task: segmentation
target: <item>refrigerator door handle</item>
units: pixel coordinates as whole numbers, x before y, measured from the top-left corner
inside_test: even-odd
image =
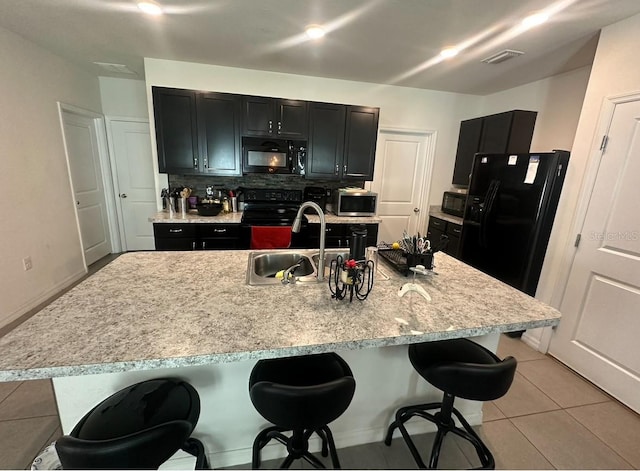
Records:
[[[494,202],[497,195],[500,183],[498,180],[492,180],[484,200],[483,209],[482,215],[480,219],[480,225],[479,229],[480,235],[480,246],[484,248],[488,248],[487,235],[488,232],[487,227],[487,221],[491,212],[493,208]]]

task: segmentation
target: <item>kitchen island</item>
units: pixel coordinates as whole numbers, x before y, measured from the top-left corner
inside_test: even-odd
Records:
[[[435,273],[417,279],[432,297],[431,303],[412,291],[400,299],[397,292],[408,279],[381,264],[389,279],[379,277],[365,302],[332,301],[327,284],[302,284],[259,287],[245,284],[249,251],[201,251],[197,252],[145,252],[124,254],[0,339],[0,381],[53,378],[64,433],[69,431],[82,415],[110,393],[132,383],[152,377],[179,376],[191,382],[202,396],[202,414],[195,434],[204,441],[215,467],[249,462],[251,441],[265,423],[250,404],[247,387],[249,373],[257,359],[336,351],[352,366],[357,385],[354,400],[347,412],[332,425],[338,448],[381,439],[395,408],[412,400],[436,400],[439,395],[414,373],[406,356],[406,344],[450,338],[471,337],[495,351],[499,333],[558,324],[561,315],[554,309],[444,254],[435,254]],[[481,404],[461,401],[458,408],[475,424],[481,422]],[[283,450],[266,447],[265,460]]]

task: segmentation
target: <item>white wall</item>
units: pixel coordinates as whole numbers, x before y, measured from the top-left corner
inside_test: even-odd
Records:
[[[571,150],[589,78],[591,66],[587,66],[568,72],[537,81],[484,97],[481,110],[483,115],[491,114],[513,109],[533,110],[538,112],[531,148],[534,152],[547,152],[556,149]]]
[[[450,189],[460,121],[478,113],[482,97],[475,96],[367,83],[226,67],[146,58],[145,63],[145,72],[149,105],[149,117],[153,117],[150,86],[160,86],[279,97],[380,107],[380,128],[387,127],[406,128],[436,131],[435,163],[430,194],[430,204],[440,204],[443,191]],[[158,188],[162,188],[162,182],[158,182]]]
[[[0,186],[3,190],[4,200],[0,230],[0,327],[4,326],[84,274],[84,266],[58,113],[57,101],[97,112],[101,111],[98,79],[8,30],[0,28],[0,56],[3,60],[0,69],[0,108],[2,115],[0,122]],[[32,257],[33,269],[28,272],[23,269],[22,258],[28,256]]]
[[[99,83],[102,107],[103,114],[107,117],[120,117],[149,119],[145,82],[143,80],[139,80],[105,77],[99,77]]]
[[[557,307],[561,304],[567,277],[575,251],[573,244],[577,232],[575,228],[582,203],[585,199],[584,194],[592,191],[585,179],[585,174],[593,163],[592,156],[598,153],[602,135],[597,133],[602,104],[607,97],[635,92],[640,92],[640,63],[637,59],[637,49],[640,42],[640,14],[606,27],[602,30],[573,144],[571,159],[564,186],[572,190],[562,193],[555,224],[552,233],[552,238],[561,250],[559,256],[555,257],[545,268],[548,274],[543,300],[550,297],[550,304]],[[548,343],[550,336],[549,331],[539,335],[541,342]]]

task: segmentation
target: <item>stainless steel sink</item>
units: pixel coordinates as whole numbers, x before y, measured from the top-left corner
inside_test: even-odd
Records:
[[[299,276],[312,274],[315,268],[311,261],[307,256],[297,252],[286,252],[284,253],[267,253],[258,255],[254,258],[253,271],[257,276],[264,277],[274,277],[277,272],[287,269],[297,264],[301,266],[295,269],[295,274]]]
[[[246,280],[249,285],[267,285],[280,284],[281,281],[274,276],[280,271],[289,269],[300,262],[300,267],[295,269],[294,274],[297,282],[317,282],[318,249],[307,249],[303,250],[279,250],[251,252],[249,255]],[[325,252],[326,265],[325,272],[328,276],[330,263],[339,255],[348,258],[349,252],[342,249],[327,249]]]
[[[294,274],[297,283],[317,283],[317,270],[319,259],[319,249],[303,249],[301,250],[286,250],[256,251],[249,254],[246,280],[247,284],[255,286],[274,285],[280,285],[282,281],[274,276],[281,270],[286,270],[299,263],[300,267],[295,269]],[[349,258],[349,251],[344,249],[325,249],[325,283],[328,276],[331,262],[341,255],[345,261]],[[382,279],[390,279],[387,275],[378,271],[378,276],[382,275]]]

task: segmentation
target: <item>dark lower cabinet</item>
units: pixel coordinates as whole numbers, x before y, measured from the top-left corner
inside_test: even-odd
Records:
[[[444,252],[456,258],[459,258],[460,246],[460,239],[462,228],[462,226],[430,215],[427,233],[427,237],[431,244],[432,248],[437,248],[444,245]]]
[[[250,248],[251,232],[251,227],[245,224],[197,223],[153,223],[156,250],[168,251],[175,250],[245,250]],[[326,224],[326,231],[325,244],[327,248],[349,248],[351,235],[351,227],[358,224],[348,223]],[[308,249],[318,249],[320,242],[320,224],[306,224],[299,233],[292,233],[291,248]],[[367,233],[366,246],[377,246],[378,224],[366,224]]]
[[[197,233],[195,224],[176,224],[162,223],[160,224],[153,224],[154,231],[155,245],[156,250],[169,251],[174,250],[178,251],[183,250],[196,250]]]
[[[245,226],[238,224],[198,224],[198,248],[202,250],[223,250],[244,249],[249,248],[248,238],[246,232]]]
[[[249,249],[249,235],[248,228],[240,224],[228,224],[186,223],[155,223],[154,228],[155,246],[157,250],[224,250]]]

